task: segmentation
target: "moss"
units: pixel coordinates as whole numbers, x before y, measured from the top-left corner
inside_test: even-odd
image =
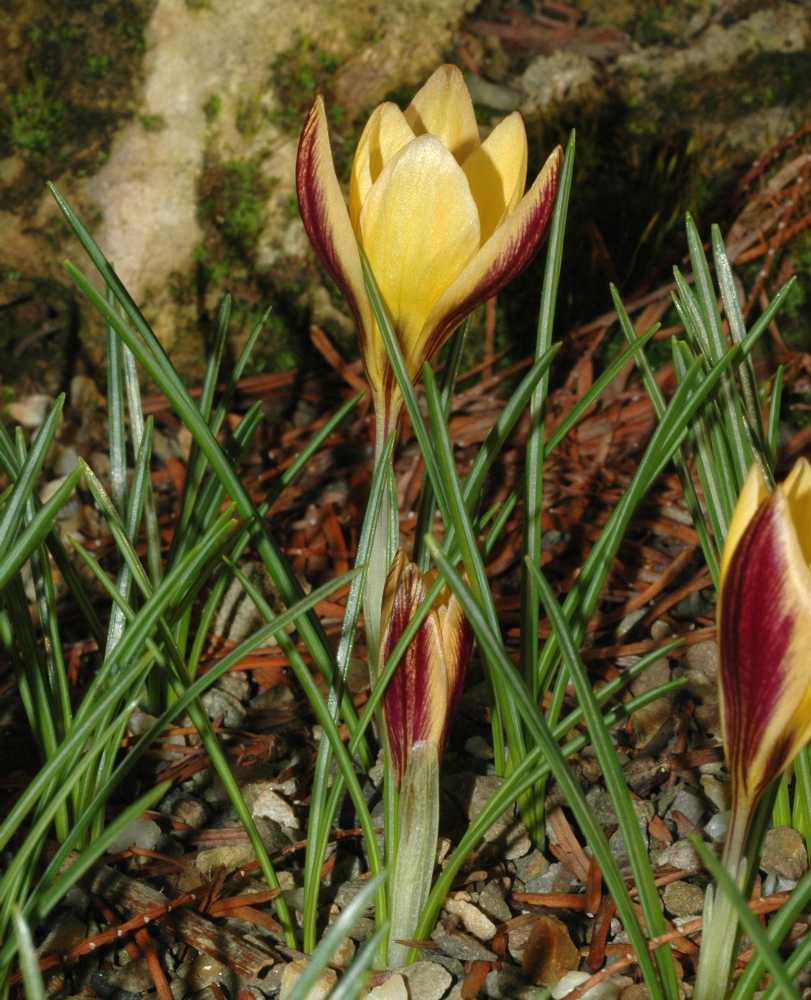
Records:
[[[811,312],[808,307],[811,300],[811,231],[807,230],[791,242],[788,252],[796,279],[778,315],[778,322],[783,340],[791,349],[807,353],[811,351]]]
[[[645,0],[634,15],[623,27],[637,44],[644,46],[663,44],[676,45],[680,44],[689,45],[688,34],[685,30],[687,21],[693,16],[702,12],[705,7],[703,0],[681,0],[677,3],[662,3],[658,0]]]
[[[272,84],[280,106],[270,114],[272,121],[289,134],[297,134],[313,100],[313,95],[318,92],[328,95],[332,77],[342,64],[343,60],[319,47],[316,43],[305,37],[299,37],[294,45],[275,59],[271,69]],[[333,126],[339,126],[343,110],[330,100],[330,121]]]
[[[168,126],[165,117],[160,114],[141,114],[138,119],[143,129],[148,132],[158,132],[163,130]]]
[[[24,159],[26,168],[11,183],[0,187],[0,209],[9,209],[19,213],[41,196],[44,177],[56,179],[69,168],[74,175],[94,171],[105,159],[117,124],[132,114],[133,98],[140,77],[145,27],[157,0],[99,0],[95,3],[25,4],[14,11],[14,30],[19,43],[4,53],[4,69],[0,85],[0,158],[14,153]],[[2,25],[7,28],[10,18],[6,14]]]
[[[201,209],[209,221],[217,228],[228,245],[237,252],[246,253],[252,249],[264,223],[266,201],[270,186],[261,178],[257,165],[250,161],[234,160],[207,168],[201,181]]]
[[[203,111],[207,122],[211,124],[216,121],[221,111],[222,105],[222,98],[217,94],[212,94],[206,101],[203,106]]]
[[[8,130],[9,140],[13,148],[37,154],[45,154],[59,145],[64,124],[66,109],[64,101],[52,92],[49,82],[40,75],[32,83],[16,93],[10,95],[8,104],[10,120]]]
[[[252,137],[258,133],[263,123],[266,113],[261,104],[258,97],[243,97],[239,100],[235,116],[235,125],[239,133],[246,137]]]

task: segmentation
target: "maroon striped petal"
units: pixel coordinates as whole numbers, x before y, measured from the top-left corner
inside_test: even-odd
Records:
[[[805,559],[787,496],[780,486],[755,510],[732,553],[723,577],[719,616],[721,706],[726,754],[733,782],[733,800],[754,803],[773,779],[783,771],[811,735],[811,572]]]
[[[383,700],[387,737],[391,761],[399,784],[404,776],[411,748],[418,742],[430,742],[440,747],[447,717],[448,685],[439,620],[436,612],[432,610],[424,620],[400,661],[387,687]],[[426,594],[422,573],[401,551],[397,554],[388,575],[384,595],[381,622],[381,670],[403,632],[425,600]]]
[[[311,109],[299,140],[296,168],[296,185],[301,217],[307,234],[320,261],[343,293],[352,312],[361,340],[362,354],[373,392],[380,393],[379,376],[374,379],[382,364],[378,356],[383,349],[375,330],[370,303],[365,291],[359,251],[346,203],[335,172],[323,99],[319,96]]]

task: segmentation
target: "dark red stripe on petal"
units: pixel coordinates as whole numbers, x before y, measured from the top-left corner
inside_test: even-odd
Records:
[[[781,532],[779,503],[774,495],[760,506],[738,543],[724,578],[719,625],[721,689],[724,706],[725,738],[728,760],[733,776],[753,799],[780,771],[785,764],[786,750],[779,747],[765,748],[761,746],[764,733],[778,706],[785,687],[787,664],[786,656],[792,639],[794,616],[784,597],[786,551]],[[752,766],[757,757],[760,771]]]
[[[411,748],[416,741],[429,739],[433,712],[437,706],[432,706],[431,691],[432,670],[442,669],[442,663],[436,663],[438,640],[436,617],[432,612],[425,620],[407,648],[387,687],[383,700],[387,734],[392,763],[398,778],[398,784],[402,780]],[[419,569],[413,563],[404,569],[384,630],[382,645],[382,662],[386,661],[425,597],[425,591]]]
[[[321,111],[317,101],[310,112],[299,139],[296,167],[296,186],[300,213],[305,230],[320,261],[342,292],[352,313],[359,335],[363,339],[365,335],[361,314],[354,290],[345,271],[343,263],[337,253],[327,209],[327,199],[324,184],[325,171],[335,174],[329,143],[319,133]]]

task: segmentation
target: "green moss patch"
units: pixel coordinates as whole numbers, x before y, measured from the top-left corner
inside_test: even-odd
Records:
[[[19,212],[22,204],[41,195],[44,177],[57,178],[69,167],[74,174],[96,170],[106,159],[112,136],[121,119],[130,116],[134,92],[139,82],[145,27],[157,0],[102,0],[91,5],[70,0],[57,4],[18,3],[0,14],[0,28],[9,41],[5,54],[3,78],[0,82],[0,158],[16,155],[24,160],[24,166],[12,183],[0,188],[0,207]]]

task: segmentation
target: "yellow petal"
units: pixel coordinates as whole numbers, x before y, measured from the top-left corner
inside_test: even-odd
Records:
[[[471,630],[465,619],[461,606],[455,596],[451,595],[447,601],[437,609],[441,632],[447,676],[448,694],[448,711],[451,716],[460,695],[471,654],[473,639]]]
[[[500,291],[508,281],[523,269],[537,250],[544,235],[554,202],[563,151],[556,147],[531,187],[517,206],[467,264],[465,268],[434,304],[419,335],[419,349],[426,358],[432,357],[452,330],[481,302]]]
[[[788,501],[792,519],[806,562],[811,565],[811,464],[804,458],[800,458],[794,465],[789,475],[780,486]]]
[[[312,244],[323,264],[343,293],[352,311],[361,339],[362,352],[373,391],[379,392],[380,375],[374,362],[376,330],[364,284],[357,242],[343,195],[335,172],[323,100],[317,97],[300,136],[296,168],[296,185],[302,221]]]
[[[411,376],[417,374],[424,358],[419,353],[418,335],[435,301],[462,270],[479,246],[479,226],[478,213],[465,176],[453,157],[439,140],[428,134],[414,139],[389,161],[367,195],[360,216],[361,241],[399,337]]]
[[[427,132],[440,139],[461,164],[479,143],[478,129],[472,102],[461,71],[454,65],[444,65],[439,67],[417,93],[405,112],[405,117],[417,136]]]
[[[361,207],[373,183],[377,179],[386,163],[408,142],[414,138],[414,133],[400,108],[389,101],[378,106],[371,115],[360,137],[353,162],[350,180],[350,218],[357,234]]]
[[[506,216],[515,209],[524,192],[527,168],[527,144],[526,133],[522,117],[518,112],[514,112],[499,123],[481,145],[475,148],[462,165],[479,211],[482,244],[488,239]]]
[[[740,493],[726,537],[723,550],[720,571],[722,584],[733,553],[740,539],[761,503],[768,497],[770,491],[759,465],[756,461],[751,467]]]

